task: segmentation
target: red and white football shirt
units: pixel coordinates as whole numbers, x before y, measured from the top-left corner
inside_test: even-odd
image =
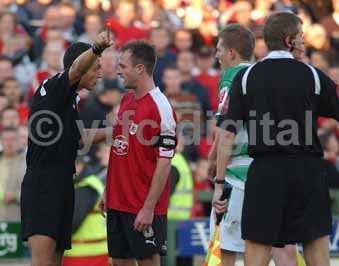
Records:
[[[111,149],[106,188],[107,206],[110,209],[137,214],[143,206],[149,191],[156,166],[158,157],[171,158],[174,156],[176,141],[176,121],[175,114],[169,102],[164,94],[156,87],[140,99],[136,99],[135,94],[133,91],[127,93],[122,99],[117,116],[117,120],[113,130],[113,141]],[[167,213],[169,193],[169,186],[168,182],[160,197],[155,209],[155,215],[162,215]]]

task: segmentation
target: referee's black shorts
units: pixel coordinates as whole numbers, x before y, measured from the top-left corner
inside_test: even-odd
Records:
[[[242,239],[249,240],[267,245],[280,246],[296,243],[304,243],[330,234],[331,226],[331,216],[328,184],[324,162],[322,158],[307,157],[267,156],[254,159],[249,169],[247,181],[245,187],[245,193],[242,216]]]
[[[27,171],[21,186],[21,213],[22,235],[24,241],[27,241],[30,236],[37,235],[42,235],[52,237],[56,242],[56,247],[57,251],[62,251],[71,248],[72,223],[74,206],[74,197],[73,174],[61,171],[53,168],[47,169],[40,170]]]

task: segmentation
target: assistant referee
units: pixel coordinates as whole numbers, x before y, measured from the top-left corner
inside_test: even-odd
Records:
[[[299,243],[303,244],[305,257],[307,265],[329,265],[329,249],[328,236],[331,230],[331,216],[328,191],[328,187],[322,150],[316,133],[317,129],[316,121],[318,116],[325,116],[339,120],[339,100],[336,91],[337,85],[322,72],[314,67],[295,60],[291,52],[303,43],[302,22],[297,16],[291,13],[276,13],[269,17],[264,28],[264,38],[267,46],[271,52],[262,60],[239,72],[233,82],[228,113],[219,119],[221,139],[231,139],[231,143],[224,143],[219,146],[218,155],[225,151],[230,152],[235,134],[244,120],[249,136],[249,154],[255,159],[249,169],[246,185],[242,217],[242,238],[246,241],[245,256],[245,265],[258,266],[269,265],[271,246]]]
[[[46,80],[39,86],[32,100],[29,122],[29,135],[27,157],[27,170],[22,183],[21,202],[21,218],[23,239],[28,241],[32,256],[32,266],[39,266],[53,265],[61,266],[64,249],[70,249],[71,245],[72,222],[74,201],[73,176],[75,169],[75,163],[80,135],[76,122],[78,118],[77,105],[79,97],[76,92],[84,88],[90,90],[95,87],[96,81],[99,76],[100,66],[98,58],[105,49],[113,44],[108,30],[98,35],[96,42],[92,45],[78,42],[71,45],[65,53],[63,60],[65,71]]]

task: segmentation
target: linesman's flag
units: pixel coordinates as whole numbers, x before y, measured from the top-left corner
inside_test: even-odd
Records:
[[[213,233],[213,237],[211,239],[203,266],[222,266],[221,260],[220,239],[220,226],[219,226],[223,216],[223,213],[219,214],[217,214],[216,221],[216,225]],[[222,194],[220,198],[220,200],[224,200],[229,196],[230,192],[230,190],[224,189]]]

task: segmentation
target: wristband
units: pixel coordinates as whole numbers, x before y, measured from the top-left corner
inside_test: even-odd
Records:
[[[225,180],[223,179],[224,180],[216,179],[215,178],[214,183],[219,184],[225,184]]]
[[[104,50],[104,49],[98,47],[98,46],[95,42],[92,46],[92,51],[95,55],[100,56]]]

